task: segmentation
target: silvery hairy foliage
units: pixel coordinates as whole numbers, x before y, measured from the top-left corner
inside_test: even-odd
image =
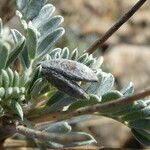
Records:
[[[63,17],[54,15],[55,8],[52,4],[47,4],[45,0],[17,0],[17,9],[16,14],[20,20],[24,31],[23,33],[11,28],[9,33],[5,27],[4,28],[1,19],[0,22],[0,117],[5,115],[14,116],[18,116],[18,121],[30,128],[34,128],[33,124],[27,119],[31,116],[40,116],[44,114],[50,115],[51,113],[59,111],[60,113],[65,111],[70,112],[80,108],[115,100],[122,97],[126,97],[133,94],[134,90],[134,87],[132,83],[120,91],[112,90],[114,83],[114,78],[112,74],[101,71],[101,65],[103,61],[102,57],[96,58],[92,55],[85,53],[81,55],[77,48],[71,51],[66,47],[62,49],[60,48],[54,48],[55,44],[65,32],[61,25],[63,21]],[[147,146],[150,146],[150,100],[142,101],[144,100],[140,100],[124,107],[116,108],[106,112],[96,114],[109,117],[119,121],[129,127],[139,142]],[[69,122],[65,121],[54,123],[50,123],[39,130],[51,133],[59,133],[66,134],[70,133],[77,136],[83,135],[87,136],[87,141],[72,141],[72,143],[58,143],[54,141],[43,141],[32,139],[38,146],[54,148],[59,148],[77,146],[91,144],[96,142],[92,136],[87,133],[79,131],[73,131]],[[19,61],[19,70],[15,69]]]

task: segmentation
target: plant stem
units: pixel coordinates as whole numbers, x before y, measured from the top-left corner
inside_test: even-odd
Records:
[[[42,116],[37,116],[29,118],[28,119],[34,123],[34,124],[43,122],[54,121],[59,121],[69,119],[73,117],[90,114],[92,114],[96,112],[102,113],[108,111],[112,110],[119,107],[125,106],[132,103],[137,100],[145,98],[145,97],[150,95],[150,88],[146,90],[130,96],[128,97],[118,99],[114,101],[107,102],[102,104],[98,104],[91,106],[86,107],[78,109],[72,112],[57,112],[52,114],[52,112],[50,115],[46,114],[40,115]]]
[[[90,47],[85,51],[89,53],[89,54],[93,53],[96,49],[101,47],[116,31],[126,22],[130,19],[131,15],[132,17],[133,15],[146,1],[147,0],[139,0],[133,7],[118,20],[105,34],[99,39]]]
[[[41,131],[33,130],[35,129],[30,129],[26,127],[22,126],[17,126],[15,129],[17,133],[24,135],[31,138],[36,138],[42,140],[52,141],[60,143],[72,142],[83,141],[89,140],[89,137],[88,137],[84,135],[80,135],[68,133],[68,134],[49,133]]]

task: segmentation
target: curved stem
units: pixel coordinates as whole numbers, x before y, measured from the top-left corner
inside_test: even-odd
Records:
[[[148,89],[135,94],[128,97],[118,99],[118,100],[107,102],[102,104],[98,104],[91,106],[86,107],[78,109],[72,112],[59,112],[51,113],[50,115],[46,114],[44,114],[40,116],[39,115],[34,117],[28,118],[31,122],[35,124],[38,123],[50,121],[59,121],[69,119],[73,117],[90,114],[92,114],[96,112],[104,112],[112,110],[115,108],[122,107],[120,106],[125,106],[145,97],[150,95],[150,88]]]
[[[139,0],[133,7],[118,20],[106,33],[91,46],[91,47],[86,50],[86,52],[90,54],[94,52],[96,49],[101,47],[114,33],[126,22],[130,19],[133,15],[146,1],[147,0]]]
[[[70,133],[66,134],[50,133],[45,132],[32,129],[27,128],[27,127],[22,126],[18,126],[15,128],[16,132],[31,138],[36,138],[42,140],[52,141],[60,143],[72,142],[83,141],[89,140],[89,138],[88,137],[84,135],[80,135],[79,137],[79,135]]]

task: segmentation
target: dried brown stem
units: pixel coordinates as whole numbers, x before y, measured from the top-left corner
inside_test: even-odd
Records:
[[[30,121],[35,124],[38,123],[52,121],[59,121],[72,118],[73,117],[79,116],[87,114],[92,114],[96,112],[100,112],[101,113],[112,110],[112,109],[127,105],[133,103],[133,102],[146,97],[150,95],[150,88],[146,90],[125,98],[121,98],[117,100],[104,103],[86,107],[79,109],[73,112],[61,112],[54,113],[49,115],[47,114],[40,116],[29,118]]]
[[[131,18],[129,17],[132,17],[135,12],[147,1],[145,0],[139,0],[133,7],[118,20],[105,34],[99,39],[90,47],[85,51],[90,54],[94,52],[96,49],[101,47],[114,33],[126,22]]]

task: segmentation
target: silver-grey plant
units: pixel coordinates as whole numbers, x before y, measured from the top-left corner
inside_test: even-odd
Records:
[[[65,32],[64,28],[60,27],[61,24],[64,20],[62,16],[54,16],[55,7],[51,4],[47,4],[45,0],[17,0],[17,9],[16,13],[20,20],[24,31],[23,33],[11,28],[9,35],[8,33],[0,20],[0,121],[0,141],[16,133],[21,133],[27,136],[26,138],[31,137],[30,139],[39,147],[46,148],[59,148],[79,146],[94,143],[96,142],[92,136],[84,132],[76,132],[72,130],[71,126],[67,120],[60,121],[55,118],[57,122],[51,121],[47,125],[38,127],[39,133],[35,132],[34,133],[35,123],[32,119],[47,115],[48,117],[52,114],[59,113],[57,114],[72,112],[78,109],[105,103],[130,96],[134,93],[134,85],[131,83],[125,88],[120,91],[112,90],[114,83],[114,78],[112,74],[101,71],[101,65],[103,61],[103,57],[95,58],[87,53],[80,55],[77,49],[71,51],[66,47],[62,49],[60,48],[54,48],[55,44]],[[129,127],[139,142],[147,146],[150,146],[150,100],[140,100],[124,106],[116,107],[110,110],[97,112],[96,115],[101,115],[109,117],[119,121]],[[13,124],[14,133],[9,127],[9,124]],[[69,142],[64,140],[69,136],[74,138],[70,138]],[[18,67],[18,63],[20,71],[16,70]],[[42,123],[39,118],[38,123]],[[60,138],[62,136],[65,138]]]

